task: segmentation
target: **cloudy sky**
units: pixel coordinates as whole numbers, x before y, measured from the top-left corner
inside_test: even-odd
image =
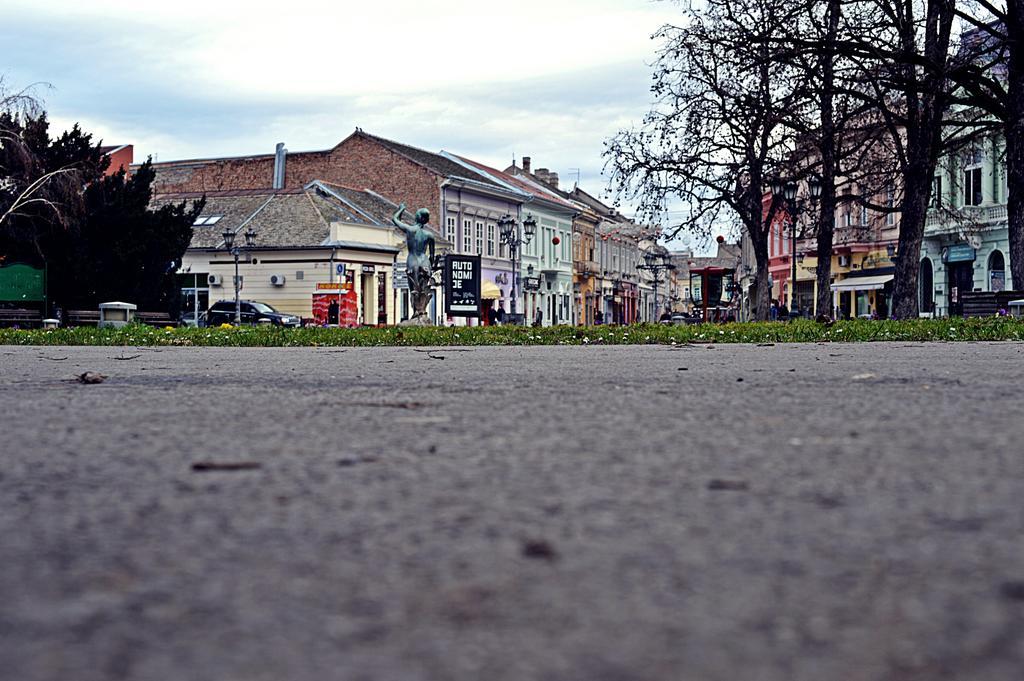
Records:
[[[55,123],[65,127],[76,120],[109,143],[135,143],[137,160],[152,154],[161,160],[268,152],[281,140],[293,151],[331,147],[356,128],[432,150],[447,149],[502,168],[527,154],[537,167],[549,167],[571,184],[578,168],[584,189],[601,191],[602,140],[641,118],[647,109],[655,29],[675,17],[675,4],[648,0],[378,0],[229,1],[217,0],[0,0],[0,72],[10,87],[42,81],[53,87],[40,91]]]

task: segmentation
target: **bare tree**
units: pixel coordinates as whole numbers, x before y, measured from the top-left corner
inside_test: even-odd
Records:
[[[8,89],[0,78],[0,231],[17,228],[11,225],[20,217],[25,219],[24,224],[34,227],[40,214],[45,215],[47,219],[63,225],[67,222],[71,206],[80,203],[81,183],[78,179],[79,169],[73,166],[47,169],[45,161],[26,137],[25,122],[36,120],[43,115],[41,102],[36,94],[37,86],[16,90]],[[29,235],[34,242],[39,251],[38,239]]]
[[[618,197],[637,201],[640,214],[655,221],[669,199],[682,202],[687,216],[667,234],[671,237],[685,230],[704,242],[724,223],[739,224],[750,236],[756,263],[755,318],[768,318],[770,291],[768,279],[768,239],[772,222],[781,206],[774,199],[766,212],[763,207],[764,189],[785,167],[793,147],[792,132],[783,122],[798,105],[801,90],[794,82],[794,70],[785,62],[771,58],[768,37],[783,30],[784,13],[778,11],[779,0],[713,0],[702,6],[683,6],[680,25],[664,26],[654,37],[662,41],[655,67],[652,108],[640,127],[623,131],[606,143],[606,169]]]

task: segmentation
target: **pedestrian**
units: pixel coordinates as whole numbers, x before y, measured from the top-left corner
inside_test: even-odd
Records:
[[[599,308],[595,313],[595,325],[599,325],[603,324],[604,320],[604,316],[601,310]]]
[[[331,301],[328,307],[327,316],[327,321],[328,325],[338,325],[339,317],[339,305],[336,299]]]
[[[789,317],[789,311],[785,303],[780,303],[778,309],[778,318],[786,321]]]
[[[779,303],[777,299],[772,299],[770,304],[769,315],[771,321],[777,321],[779,317]]]
[[[505,311],[503,307],[498,307],[496,314],[496,320],[499,325],[503,325],[505,320]]]
[[[536,309],[533,326],[536,327],[541,327],[543,324],[543,313],[542,308],[538,306]]]
[[[489,326],[495,326],[497,321],[497,313],[496,309],[492,306],[487,311],[487,322]]]

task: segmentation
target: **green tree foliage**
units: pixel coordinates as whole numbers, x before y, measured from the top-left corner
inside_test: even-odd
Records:
[[[39,194],[42,200],[24,205],[0,225],[0,257],[8,262],[23,261],[48,268],[50,301],[64,308],[95,308],[99,302],[121,299],[152,311],[175,310],[178,296],[174,272],[190,241],[193,222],[201,212],[204,201],[164,206],[155,210],[148,209],[155,175],[149,160],[129,175],[123,170],[105,177],[109,159],[100,152],[98,144],[78,126],[51,140],[46,114],[22,115],[5,110],[0,113],[0,129],[17,144],[5,144],[0,150],[0,174],[6,179],[5,188],[0,194],[0,212],[23,189],[42,176],[60,171]]]

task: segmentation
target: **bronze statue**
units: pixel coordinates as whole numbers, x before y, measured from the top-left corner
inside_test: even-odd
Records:
[[[433,294],[433,262],[435,254],[435,239],[427,228],[430,215],[428,209],[422,208],[416,212],[415,224],[411,225],[402,222],[401,217],[405,210],[405,204],[401,203],[392,219],[394,225],[402,230],[406,238],[408,252],[406,269],[414,314],[405,324],[412,325],[428,325],[432,323],[426,311]]]

